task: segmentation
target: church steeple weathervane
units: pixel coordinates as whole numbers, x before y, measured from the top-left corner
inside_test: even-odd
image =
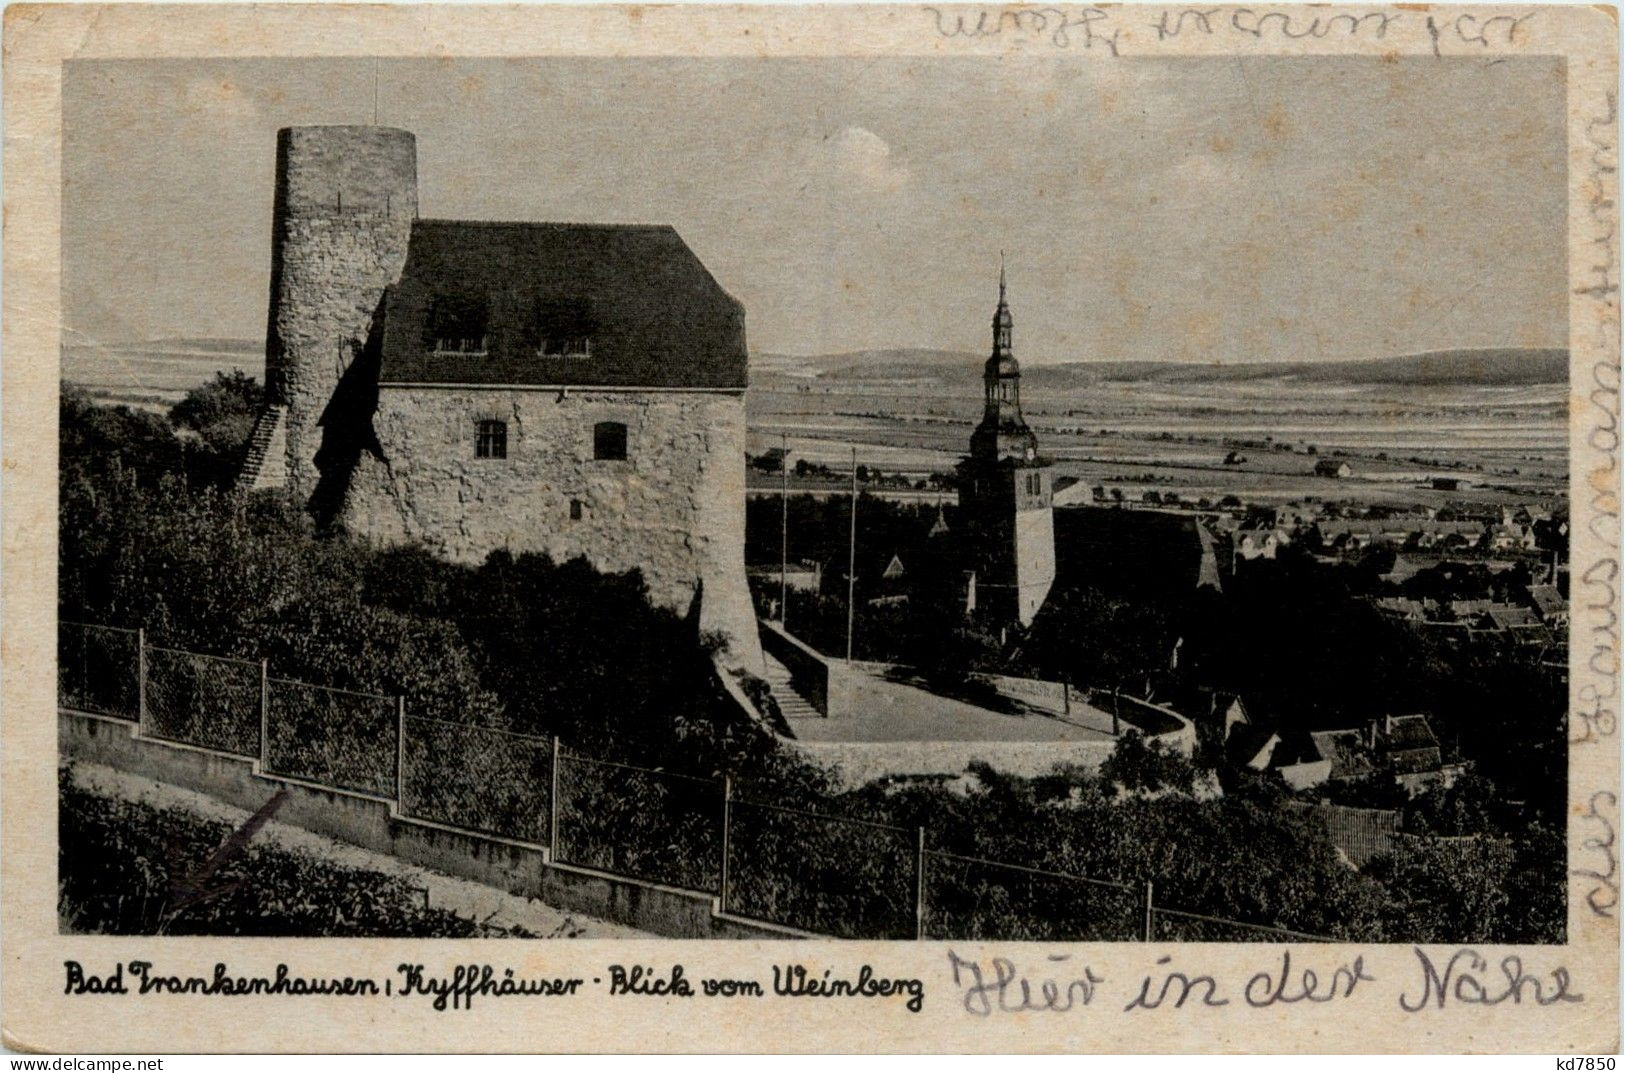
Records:
[[[1012,338],[1012,319],[1007,302],[1006,274],[1003,250],[1000,254],[999,298],[993,322],[994,342],[994,358],[1013,357]]]

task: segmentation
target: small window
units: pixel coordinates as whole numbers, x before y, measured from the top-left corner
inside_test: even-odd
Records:
[[[591,354],[590,338],[582,336],[571,336],[565,337],[551,336],[544,339],[542,347],[543,357],[566,358],[589,358]]]
[[[478,424],[478,432],[476,444],[476,457],[481,458],[498,459],[507,458],[507,431],[505,422],[498,420],[481,420]]]
[[[583,504],[581,500],[577,499],[572,499],[570,503],[570,520],[576,521],[582,520],[584,512]]]
[[[528,333],[530,345],[543,357],[565,359],[583,359],[591,357],[591,340],[595,324],[591,303],[583,299],[543,302],[538,305]]]
[[[624,460],[627,456],[627,425],[617,422],[600,422],[594,426],[594,460]]]
[[[482,296],[438,296],[432,306],[425,333],[425,341],[437,355],[484,356],[488,348],[488,307]]]

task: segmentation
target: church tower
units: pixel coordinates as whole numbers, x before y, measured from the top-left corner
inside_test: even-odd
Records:
[[[1036,437],[1025,423],[1020,406],[1020,369],[1012,348],[1013,319],[1007,303],[1005,271],[1001,260],[998,303],[993,320],[993,348],[984,368],[984,414],[970,440],[970,455],[959,464],[959,494],[976,594],[976,613],[994,625],[1030,624],[1047,597],[1055,576],[1053,509],[1048,462],[1038,456]]]

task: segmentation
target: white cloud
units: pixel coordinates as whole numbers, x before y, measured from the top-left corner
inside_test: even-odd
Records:
[[[823,139],[818,152],[831,179],[871,192],[887,193],[899,190],[910,181],[910,172],[907,166],[893,158],[891,148],[885,140],[866,128],[854,126],[847,126]]]

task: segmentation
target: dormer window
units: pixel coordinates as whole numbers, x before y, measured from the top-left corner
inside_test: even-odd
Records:
[[[584,336],[566,336],[562,337],[549,337],[543,340],[542,351],[543,357],[572,358],[588,358],[591,352],[590,339]]]
[[[443,295],[434,300],[425,332],[425,341],[437,356],[485,356],[488,351],[488,305],[483,297],[462,295]]]
[[[591,357],[594,324],[590,303],[584,300],[570,300],[541,303],[537,308],[531,331],[535,352],[544,358],[559,359],[585,359]]]

